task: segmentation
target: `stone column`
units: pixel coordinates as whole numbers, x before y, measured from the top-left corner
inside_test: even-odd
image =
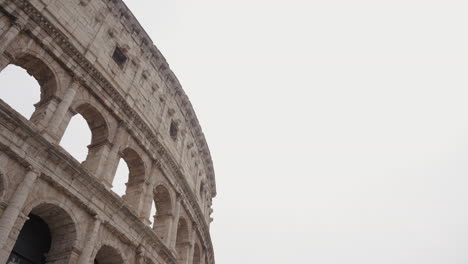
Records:
[[[3,53],[4,51],[15,37],[21,32],[24,27],[26,23],[26,21],[14,21],[11,26],[10,28],[5,31],[0,38],[0,53]]]
[[[17,188],[9,202],[7,207],[3,213],[0,219],[0,263],[6,263],[6,261],[9,256],[9,252],[5,252],[4,248],[7,240],[9,236],[10,232],[14,225],[23,208],[25,202],[32,188],[35,181],[39,177],[39,172],[34,170],[30,167],[23,180]]]
[[[195,241],[196,233],[195,228],[196,224],[194,223],[192,223],[191,228],[192,226],[192,231],[191,235],[189,239],[190,240],[189,243],[188,255],[186,259],[187,260],[186,264],[192,264],[193,262],[194,251]]]
[[[169,235],[167,239],[166,243],[168,247],[175,250],[176,246],[177,230],[178,226],[178,222],[180,214],[181,206],[181,198],[178,194],[177,196],[174,211],[171,221],[169,223]]]
[[[147,180],[146,181],[146,186],[145,195],[144,199],[140,216],[141,220],[146,223],[149,224],[149,218],[153,216],[150,215],[151,211],[151,207],[154,200],[154,192],[155,184],[162,176],[163,178],[162,173],[160,168],[160,164],[158,164],[158,161],[153,161],[151,168],[152,168],[151,172]],[[154,223],[153,226],[155,226]]]
[[[47,127],[47,134],[54,142],[58,142],[62,135],[57,135],[57,131],[73,101],[75,94],[80,85],[77,79],[73,79],[70,85],[54,113]]]
[[[145,182],[145,194],[143,198],[143,201],[140,215],[139,216],[140,218],[145,224],[150,225],[149,217],[150,218],[151,217],[150,212],[151,214],[151,208],[153,203],[154,197],[154,191],[153,193],[154,187],[154,182],[153,184],[151,180],[149,180]],[[154,222],[153,225],[154,227]]]
[[[102,175],[97,175],[105,186],[110,189],[112,188],[112,184],[118,165],[121,155],[119,150],[123,142],[123,137],[126,127],[124,123],[120,123],[118,127],[115,135],[112,142],[112,146],[108,154],[108,157],[105,163]]]
[[[145,194],[147,185],[146,181],[143,180],[138,182],[131,182],[129,178],[129,182],[126,185],[126,191],[124,196],[122,197],[127,204],[133,209],[137,216],[141,219],[142,211],[142,206],[145,199]]]
[[[93,250],[95,246],[96,240],[102,221],[102,219],[97,215],[96,214],[95,218],[91,232],[89,233],[88,234],[87,240],[85,242],[85,246],[82,251],[77,262],[77,264],[87,264],[92,263],[91,257]]]
[[[57,97],[54,95],[42,100],[35,104],[34,103],[35,108],[35,112],[31,115],[30,120],[43,135],[45,133],[44,132],[47,128],[48,124],[59,104],[61,100]]]

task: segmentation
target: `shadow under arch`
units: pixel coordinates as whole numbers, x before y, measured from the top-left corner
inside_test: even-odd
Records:
[[[78,235],[76,223],[68,212],[62,207],[52,203],[43,202],[34,206],[30,211],[28,215],[29,219],[23,225],[11,254],[9,258],[23,258],[34,263],[42,263],[37,261],[45,261],[40,257],[46,255],[45,263],[68,263],[73,253],[73,249],[78,239]],[[33,258],[35,261],[31,261]]]
[[[190,235],[188,225],[186,220],[182,217],[180,217],[178,222],[176,240],[176,246],[177,258],[180,264],[181,263],[185,263],[189,257],[190,245]]]
[[[169,229],[170,223],[172,219],[172,201],[170,193],[166,187],[162,184],[158,184],[154,189],[153,193],[154,201],[156,209],[156,213],[154,219],[153,229],[159,237],[163,240],[167,239],[169,235]]]
[[[124,261],[121,255],[117,249],[111,246],[105,244],[101,246],[99,250],[98,250],[94,259],[94,264],[122,264],[125,262]]]
[[[193,263],[191,264],[200,264],[201,262],[201,251],[199,246],[197,242],[194,246],[193,261]]]
[[[6,191],[8,187],[8,180],[5,174],[4,174],[2,169],[0,167],[0,201],[3,201],[5,196]]]

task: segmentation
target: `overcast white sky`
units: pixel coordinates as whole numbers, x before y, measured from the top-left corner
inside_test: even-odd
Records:
[[[216,174],[218,194],[214,202],[214,221],[211,228],[217,264],[297,263],[344,264],[468,264],[468,97],[468,2],[449,0],[348,1],[344,0],[301,1],[257,0],[158,0],[148,1],[126,0],[127,4],[167,59],[194,105],[212,153]]]

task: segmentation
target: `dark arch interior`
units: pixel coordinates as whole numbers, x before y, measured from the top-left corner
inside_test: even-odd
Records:
[[[156,209],[156,212],[153,225],[153,229],[158,235],[161,239],[165,239],[168,234],[168,225],[171,220],[171,214],[172,208],[170,195],[167,189],[162,185],[158,185],[154,191],[154,201]]]
[[[30,264],[42,264],[46,263],[46,255],[49,251],[51,246],[51,233],[49,227],[45,221],[38,216],[33,214],[29,214],[29,219],[25,223],[19,234],[18,238],[15,244],[7,263]]]
[[[189,241],[189,232],[187,223],[185,219],[181,218],[178,223],[176,241],[176,249],[178,258],[181,263],[185,261],[185,253],[187,249],[184,244]]]
[[[163,216],[169,214],[171,211],[171,199],[169,193],[165,187],[161,185],[160,185],[155,188],[155,193],[154,198],[156,209],[156,213],[157,217],[159,215]]]
[[[200,246],[199,248],[198,244],[195,244],[194,248],[193,263],[194,264],[200,264],[201,262],[201,257]]]
[[[204,187],[205,183],[203,181],[200,185],[199,192],[199,197],[202,198],[203,198],[203,194],[205,186]]]
[[[94,262],[94,264],[123,264],[123,262],[122,258],[116,249],[106,245],[102,247],[101,248],[96,255]]]
[[[20,232],[10,257],[12,260],[16,260],[20,261],[11,263],[26,264],[63,263],[67,263],[70,259],[73,247],[77,238],[77,234],[75,225],[69,214],[61,208],[52,204],[44,203],[35,207],[29,215],[29,219],[25,222]]]

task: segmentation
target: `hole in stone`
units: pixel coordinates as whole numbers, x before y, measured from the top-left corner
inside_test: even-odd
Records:
[[[76,114],[78,115],[73,116],[67,128],[66,129],[65,133],[60,142],[60,146],[62,146],[70,155],[74,157],[77,161],[82,162],[86,160],[88,152],[88,146],[91,142],[92,135],[87,122],[80,114]]]
[[[150,212],[150,223],[151,227],[154,227],[155,220],[156,214],[156,206],[154,201],[153,199],[152,204]]]
[[[169,129],[170,136],[173,140],[177,140],[178,134],[178,125],[175,121],[171,121],[170,130]]]
[[[121,67],[123,67],[127,60],[127,57],[122,49],[118,47],[116,47],[112,56],[113,60]]]
[[[112,184],[113,185],[112,190],[120,196],[122,197],[125,194],[126,190],[126,183],[128,182],[129,174],[129,169],[127,163],[121,158],[118,165],[116,172],[115,177]]]
[[[0,74],[0,98],[11,107],[27,119],[29,119],[35,110],[34,104],[40,101],[40,84],[24,69],[14,65],[8,65]]]

